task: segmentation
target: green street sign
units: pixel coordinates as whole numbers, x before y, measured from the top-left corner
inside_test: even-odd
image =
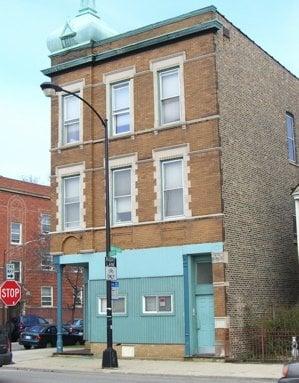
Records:
[[[111,246],[110,255],[114,256],[118,253],[120,253],[124,250],[119,247],[111,245],[113,246]]]

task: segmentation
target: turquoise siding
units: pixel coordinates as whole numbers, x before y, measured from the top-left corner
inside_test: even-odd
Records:
[[[184,344],[184,315],[183,292],[183,276],[173,276],[175,277],[120,279],[119,296],[127,296],[127,314],[122,316],[113,316],[113,343],[166,343]],[[105,287],[105,280],[99,281],[89,281],[89,306],[88,306],[90,325],[90,333],[88,338],[92,342],[106,342],[106,316],[98,314],[98,297],[105,297],[106,292]],[[145,294],[173,294],[173,314],[154,314],[148,315],[142,313],[142,296]]]
[[[199,254],[223,251],[223,242],[217,242],[215,243],[193,244],[187,245],[139,249],[125,250],[121,253],[117,255],[117,269],[119,279],[131,278],[152,277],[168,276],[183,275],[183,255]],[[56,260],[61,264],[74,264],[89,265],[89,280],[101,280],[105,278],[104,271],[104,264],[105,252],[100,253],[82,254],[77,254],[61,256]]]

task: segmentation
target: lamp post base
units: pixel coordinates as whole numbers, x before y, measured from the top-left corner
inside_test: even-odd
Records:
[[[102,368],[117,368],[118,366],[117,351],[110,347],[108,348],[107,348],[103,351],[102,362]]]

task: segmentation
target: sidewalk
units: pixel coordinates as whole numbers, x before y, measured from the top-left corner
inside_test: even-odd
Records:
[[[281,377],[282,365],[278,364],[244,364],[217,362],[195,361],[165,361],[133,360],[127,360],[119,359],[119,369],[107,369],[103,370],[101,367],[101,359],[95,357],[77,356],[53,356],[54,349],[36,349],[38,350],[13,351],[13,359],[15,364],[4,367],[11,369],[21,369],[55,371],[71,371],[86,372],[109,373],[138,374],[165,375],[200,376],[231,377],[275,379]]]

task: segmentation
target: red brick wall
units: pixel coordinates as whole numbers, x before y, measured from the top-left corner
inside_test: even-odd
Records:
[[[0,284],[6,279],[5,270],[5,264],[14,261],[20,261],[22,265],[22,299],[20,304],[14,308],[10,308],[7,313],[4,312],[2,304],[0,302],[0,309],[3,315],[0,321],[6,321],[6,315],[12,316],[23,310],[27,313],[31,313],[40,315],[54,321],[56,320],[56,275],[55,271],[46,271],[41,269],[41,252],[46,251],[49,247],[49,240],[41,235],[41,214],[50,214],[50,187],[1,177],[0,179]],[[64,279],[64,320],[71,320],[71,311],[69,308],[72,303],[72,289],[70,283]],[[54,304],[53,308],[45,308],[41,307],[41,286],[52,286],[53,290]],[[11,245],[10,240],[10,230],[11,222],[17,222],[22,224],[22,245]],[[75,312],[75,317],[82,317],[82,310],[80,309]],[[83,285],[81,274],[78,284]]]

